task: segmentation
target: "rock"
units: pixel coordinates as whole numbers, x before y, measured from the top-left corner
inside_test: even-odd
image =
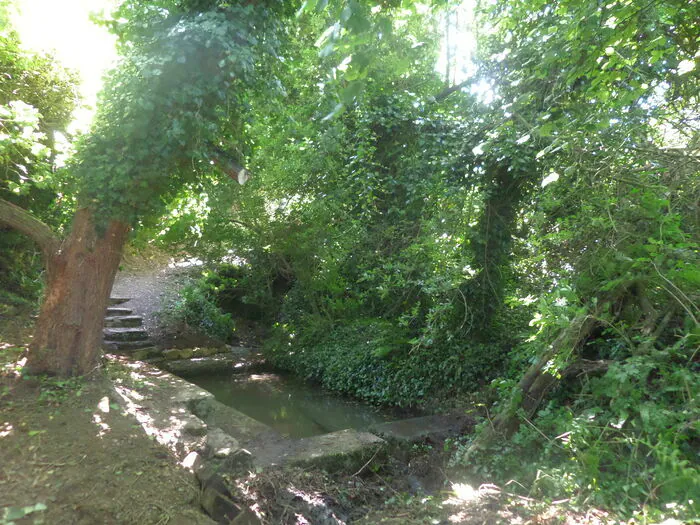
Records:
[[[190,436],[202,436],[207,435],[207,426],[200,419],[190,415],[187,422],[185,424],[182,429],[183,434],[186,434]]]
[[[236,452],[228,456],[223,462],[222,467],[226,472],[230,473],[235,477],[240,475],[244,475],[254,470],[254,457],[248,450],[242,449],[238,449]]]
[[[225,494],[213,486],[206,486],[202,491],[200,498],[200,504],[205,511],[218,523],[227,524],[237,517],[241,510],[239,506],[232,500],[230,492],[227,489]]]
[[[185,349],[180,349],[180,359],[189,359],[193,357],[194,355],[194,350],[192,349],[187,348]]]
[[[243,509],[241,513],[231,522],[231,525],[259,525],[263,522],[249,509]]]
[[[231,493],[224,479],[216,468],[209,464],[204,464],[195,474],[201,485],[200,500],[200,504],[205,511],[215,520],[219,523],[229,523],[240,513],[241,509],[234,501]]]
[[[181,465],[185,468],[195,473],[202,469],[204,465],[202,457],[198,452],[192,451],[182,460]]]
[[[180,355],[180,350],[178,349],[167,349],[162,352],[162,355],[168,360],[177,360],[181,358]]]
[[[238,441],[220,429],[216,428],[208,432],[206,442],[206,452],[207,454],[216,458],[225,458],[238,451],[240,448]]]
[[[148,339],[148,333],[142,328],[107,328],[103,331],[105,339],[111,342],[134,341],[140,341]]]

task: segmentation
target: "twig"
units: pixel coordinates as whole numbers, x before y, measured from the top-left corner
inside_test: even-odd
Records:
[[[662,274],[654,262],[651,263],[660,277],[665,281],[673,288],[696,310],[698,310],[698,308],[690,298],[671,281]],[[686,311],[691,317],[696,325],[699,324],[697,319],[685,303],[681,301],[678,297],[669,290],[664,287],[669,294],[673,296]]]
[[[400,495],[399,494],[394,488],[390,486],[384,478],[380,476],[377,472],[373,472],[375,476],[377,476],[386,486],[390,490],[396,495]]]
[[[358,471],[354,473],[351,477],[355,477],[359,475],[375,458],[379,452],[379,448],[374,454]]]
[[[564,449],[560,445],[550,438],[545,434],[535,425],[526,417],[523,417],[524,420],[544,438],[550,443],[558,447],[559,448]]]

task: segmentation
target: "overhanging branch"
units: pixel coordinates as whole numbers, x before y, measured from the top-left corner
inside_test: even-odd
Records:
[[[46,255],[51,255],[57,251],[60,244],[60,240],[54,233],[50,227],[22,208],[0,198],[0,224],[4,224],[26,235],[36,242]]]
[[[435,102],[441,102],[451,95],[451,94],[460,90],[468,84],[471,80],[466,80],[458,84],[450,86],[446,88],[441,92],[435,96]]]
[[[250,178],[250,172],[236,161],[233,157],[223,150],[221,148],[213,147],[210,152],[211,156],[220,169],[230,177],[238,182],[242,185]]]

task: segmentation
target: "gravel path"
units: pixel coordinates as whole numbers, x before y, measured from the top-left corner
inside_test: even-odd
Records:
[[[127,302],[121,305],[132,310],[134,315],[142,315],[144,327],[154,342],[163,338],[162,328],[159,324],[157,314],[167,304],[173,300],[184,285],[190,281],[192,276],[196,271],[196,267],[187,264],[170,262],[144,267],[123,269],[117,273],[112,290],[111,297],[130,298]]]

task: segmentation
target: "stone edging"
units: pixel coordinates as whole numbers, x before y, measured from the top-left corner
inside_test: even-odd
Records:
[[[226,481],[246,474],[256,468],[290,464],[314,464],[326,469],[354,468],[385,448],[386,441],[370,433],[350,430],[295,440],[283,437],[266,425],[215,400],[211,393],[170,373],[140,361],[130,361],[123,357],[108,356],[126,371],[127,377],[113,377],[113,398],[142,425],[146,433],[168,448],[183,466],[195,474],[201,486],[200,505],[216,520],[251,519],[251,514],[238,507]]]

